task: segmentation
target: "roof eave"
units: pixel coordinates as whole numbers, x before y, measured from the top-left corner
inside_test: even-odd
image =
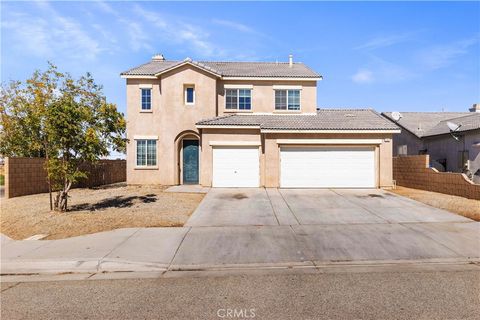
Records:
[[[298,81],[319,81],[323,79],[323,77],[322,76],[316,77],[264,77],[260,76],[256,77],[251,76],[247,77],[237,76],[224,76],[223,75],[222,80],[253,80],[274,81],[293,81],[291,80]]]
[[[261,129],[261,133],[351,133],[355,134],[370,133],[386,133],[390,134],[399,133],[402,131],[399,129]]]
[[[258,125],[213,125],[201,124],[197,124],[196,127],[198,129],[258,129],[256,130],[260,129],[260,126]]]
[[[159,78],[153,75],[135,75],[121,74],[120,77],[124,79],[157,79]]]

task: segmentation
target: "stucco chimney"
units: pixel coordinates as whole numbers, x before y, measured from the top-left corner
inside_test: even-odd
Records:
[[[289,54],[289,67],[291,68],[293,65],[293,55],[291,54]]]
[[[154,54],[156,55],[152,56],[152,60],[155,61],[165,61],[165,59],[163,55],[164,54]]]
[[[480,112],[480,103],[475,103],[477,104],[473,104],[471,108],[468,110],[471,112]]]

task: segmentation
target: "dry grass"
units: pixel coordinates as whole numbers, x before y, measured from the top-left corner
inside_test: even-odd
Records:
[[[402,196],[405,196],[414,200],[419,201],[434,207],[442,209],[467,217],[476,221],[480,221],[480,201],[456,196],[416,189],[409,188],[398,186],[396,190],[389,190],[392,192]]]
[[[166,187],[158,186],[136,186],[117,185],[98,189],[75,189],[71,191],[69,201],[69,211],[65,213],[50,212],[48,194],[40,194],[1,200],[0,231],[13,239],[23,239],[36,234],[48,234],[47,239],[58,239],[127,227],[149,227],[182,226],[193,212],[203,198],[204,194],[172,193],[163,192]]]

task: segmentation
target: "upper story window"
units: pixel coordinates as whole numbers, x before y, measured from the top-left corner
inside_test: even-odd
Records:
[[[151,110],[151,90],[153,89],[147,88],[142,88],[141,91],[141,110],[142,110],[146,111]]]
[[[300,110],[300,90],[294,89],[296,90],[275,90],[275,110],[283,110],[296,111]]]
[[[136,141],[136,147],[137,151],[136,156],[136,165],[140,167],[143,166],[157,166],[156,140],[150,139],[140,139]]]
[[[192,85],[187,85],[189,86],[185,86],[184,94],[185,104],[187,105],[191,105],[195,104],[195,87]]]
[[[229,110],[251,110],[251,89],[226,89],[225,95],[226,97],[226,103],[225,108]]]

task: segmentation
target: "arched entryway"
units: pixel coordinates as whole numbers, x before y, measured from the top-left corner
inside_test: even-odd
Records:
[[[177,150],[176,157],[177,166],[176,179],[176,184],[199,184],[200,170],[200,135],[194,131],[185,131],[176,136],[175,140],[176,150]]]

